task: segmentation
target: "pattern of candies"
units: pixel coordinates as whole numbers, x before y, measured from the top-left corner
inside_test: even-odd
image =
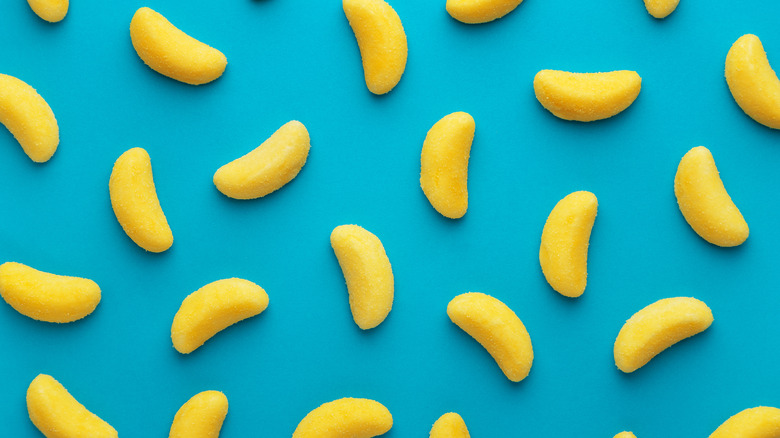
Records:
[[[710,150],[696,146],[681,159],[673,186],[681,212],[695,232],[714,245],[725,247],[741,245],[748,237],[748,225],[724,188]],[[554,206],[542,231],[539,259],[544,277],[553,289],[566,297],[577,298],[586,290],[589,239],[599,206],[595,194],[581,191],[569,194]],[[363,330],[379,326],[393,308],[394,280],[390,261],[378,236],[356,225],[342,225],[332,230],[331,243],[345,278],[354,322]],[[567,120],[587,122],[613,117],[631,105],[641,91],[642,78],[634,71],[583,73],[541,70],[532,82],[538,102],[555,116]],[[434,209],[447,218],[460,219],[468,209],[468,161],[476,125],[471,115],[457,111],[442,118],[428,132],[421,151],[420,186]],[[184,83],[198,85],[217,80],[227,67],[226,55],[182,32],[156,11],[144,6],[135,13],[130,24],[131,42],[139,57],[154,71]],[[212,179],[217,189],[229,198],[258,199],[279,189],[296,177],[306,162],[310,146],[310,135],[303,124],[294,120],[282,126],[256,149],[219,168]],[[631,374],[669,346],[709,328],[714,316],[706,304],[690,296],[661,299],[636,312],[622,327],[614,344],[614,362],[621,371]],[[17,311],[33,319],[63,324],[86,317],[97,307],[102,293],[93,280],[46,273],[17,262],[0,264],[0,295]],[[189,354],[226,327],[264,312],[270,300],[264,289],[245,279],[229,278],[207,284],[184,299],[171,327],[172,344],[180,353]],[[134,243],[150,252],[163,252],[173,245],[173,235],[156,194],[149,153],[134,147],[117,158],[109,182],[111,203],[119,224]],[[518,383],[530,373],[534,356],[530,335],[517,315],[500,300],[482,293],[466,293],[451,299],[446,311],[452,321],[486,348],[508,379]],[[343,9],[356,38],[362,58],[367,88],[376,95],[391,92],[405,71],[408,47],[400,17],[384,0],[343,0]],[[770,66],[759,38],[746,34],[736,41],[726,56],[726,80],[736,102],[754,121],[780,130],[780,82]],[[52,109],[33,88],[18,78],[0,74],[0,119],[32,160],[40,163],[51,159],[59,144],[59,128]],[[78,402],[52,377],[41,373],[28,387],[27,404],[31,420],[46,437],[117,437],[117,431]],[[366,399],[345,398],[323,404],[302,418],[292,437],[370,437],[386,433],[392,426],[392,415],[381,403]],[[229,406],[226,396],[216,390],[194,395],[176,414],[170,432],[171,437],[218,436]],[[780,409],[758,406],[736,414],[721,425],[710,437],[769,436],[780,426]],[[463,23],[485,23],[499,18],[514,10],[523,0],[446,0],[446,11]],[[436,421],[429,434],[433,438],[470,436],[461,416],[448,412]],[[69,0],[27,0],[33,11],[45,21],[58,22],[67,15]],[[646,9],[654,18],[664,18],[674,11],[679,0],[645,0]],[[620,432],[615,438],[635,438],[631,432]]]

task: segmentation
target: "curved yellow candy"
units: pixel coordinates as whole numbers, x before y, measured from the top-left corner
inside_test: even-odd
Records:
[[[221,52],[191,37],[174,26],[162,15],[147,7],[142,7],[136,11],[131,21],[130,32],[132,43],[140,58],[152,69],[164,75],[179,81],[194,85],[198,85],[210,82],[221,76],[226,68],[227,62],[225,55]]]
[[[220,331],[238,322],[259,314],[267,308],[269,301],[267,293],[259,286],[247,280],[236,278],[215,281],[208,284],[194,292],[184,299],[174,318],[171,330],[171,336],[175,349],[181,353],[187,354],[195,350]]]
[[[734,415],[727,420],[712,433],[708,438],[775,438],[780,436],[780,409],[761,406],[744,410]]]
[[[483,23],[495,20],[506,15],[515,9],[523,0],[447,0],[446,5],[446,10],[453,18],[464,23],[472,24]]]
[[[343,9],[357,40],[362,59],[365,79],[367,86],[372,93],[380,95],[388,92],[396,86],[404,72],[406,64],[408,51],[406,35],[399,17],[393,8],[383,0],[343,0]]]
[[[625,432],[621,432],[614,436],[614,438],[636,438],[636,437],[632,432],[628,431],[623,431]]]
[[[680,162],[675,178],[674,189],[679,207],[686,220],[697,234],[712,244],[724,247],[730,247],[740,245],[748,238],[749,228],[742,215],[726,191],[715,164],[712,154],[707,148],[700,146],[694,148],[687,152]]]
[[[393,419],[387,408],[380,403],[369,399],[349,398],[342,398],[322,405],[312,411],[303,418],[293,433],[293,438],[369,438],[386,433],[392,427]]]
[[[303,124],[297,121],[291,121],[284,125],[258,147],[247,154],[219,168],[213,177],[213,181],[219,191],[229,197],[236,199],[253,199],[265,196],[279,189],[296,177],[306,161],[310,147],[310,140],[308,132]]]
[[[460,415],[456,413],[446,413],[439,418],[434,424],[430,432],[430,438],[469,438],[470,435],[464,421]]]
[[[460,218],[466,213],[468,205],[468,197],[467,184],[469,155],[475,131],[475,120],[466,112],[456,112],[446,116],[437,122],[429,131],[424,142],[421,157],[421,171],[420,182],[422,189],[432,206],[443,216],[454,219]]]
[[[19,263],[9,262],[0,265],[0,293],[5,301],[21,314],[37,320],[58,323],[65,323],[78,320],[92,313],[100,301],[101,297],[101,291],[99,287],[94,281],[83,278],[62,276],[40,271]]]
[[[649,305],[633,315],[624,325],[621,329],[614,344],[614,357],[617,368],[626,373],[630,373],[642,367],[658,354],[678,342],[701,332],[710,326],[713,321],[712,312],[706,304],[694,298],[684,297],[662,299]]]
[[[394,296],[394,279],[389,259],[380,240],[373,234],[358,225],[342,225],[335,228],[330,236],[331,244],[344,275],[348,290],[350,307],[355,323],[364,330],[376,327],[386,318],[392,307]]]
[[[36,15],[37,15],[44,20],[50,22],[59,22],[65,17],[68,11],[69,4],[69,0],[27,0],[29,5]]]
[[[222,392],[212,390],[198,393],[185,403],[177,412],[174,418],[168,438],[217,438],[228,410],[228,400]]]
[[[618,71],[598,73],[574,73],[552,70],[542,70],[534,77],[534,89],[537,98],[542,105],[553,114],[561,119],[587,122],[609,118],[623,111],[633,103],[641,89],[641,78],[635,71]]]
[[[734,98],[743,111],[757,122],[774,129],[780,129],[780,81],[770,65],[762,44],[757,35],[747,34],[739,38],[732,46],[727,54],[725,66],[725,75],[730,90]]]
[[[48,161],[54,155],[59,143],[59,129],[54,115],[51,109],[44,99],[28,84],[12,76],[0,74],[0,121],[14,136],[30,159],[39,163]]]
[[[533,360],[533,351],[530,337],[524,325],[512,310],[499,300],[483,293],[466,293],[453,298],[448,305],[447,312],[452,321],[481,344],[495,360],[503,372],[511,381],[518,382],[522,380],[529,374]]]
[[[585,191],[579,191],[570,194],[557,203],[551,212],[543,228],[539,256],[540,263],[544,276],[553,289],[566,297],[579,297],[584,292],[587,282],[587,259],[590,234],[597,214],[598,202],[595,194]]]
[[[154,184],[150,158],[147,152],[141,148],[132,148],[121,155],[114,164],[109,183],[109,188],[112,207],[120,224],[128,236],[138,245],[148,251],[159,253],[166,250],[173,244],[173,235],[160,205]]]
[[[663,19],[669,15],[675,10],[678,5],[680,0],[644,0],[645,7],[649,14],[655,18],[659,19]]]
[[[29,416],[34,425],[48,438],[74,438],[79,437],[102,438],[114,438],[119,437],[117,431],[107,423],[89,411],[73,397],[69,393],[59,382],[49,375],[39,374],[31,383],[27,391],[26,399]]]

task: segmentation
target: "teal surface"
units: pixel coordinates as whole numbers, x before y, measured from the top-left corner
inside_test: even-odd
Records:
[[[485,25],[464,25],[450,18],[442,1],[391,0],[403,22],[409,41],[409,63],[400,84],[386,96],[376,97],[366,90],[358,48],[338,0],[135,1],[107,2],[73,0],[65,21],[50,25],[33,14],[24,0],[0,3],[0,71],[31,83],[50,104],[59,122],[62,143],[51,161],[33,164],[7,131],[0,129],[0,262],[17,261],[48,272],[92,278],[102,287],[103,299],[94,313],[77,323],[58,325],[31,320],[0,302],[0,412],[4,436],[41,437],[26,415],[25,390],[37,373],[52,374],[84,405],[125,436],[166,437],[175,412],[192,394],[211,389],[224,391],[231,405],[221,436],[289,437],[300,420],[318,405],[342,397],[369,397],[386,405],[395,419],[388,437],[425,436],[440,414],[460,412],[474,437],[610,436],[631,429],[640,438],[708,435],[729,416],[756,405],[780,406],[779,256],[780,134],[753,121],[733,101],[723,76],[725,55],[737,37],[750,32],[760,36],[771,60],[780,64],[779,1],[684,1],[662,22],[647,15],[641,0],[598,2],[527,0],[505,18]],[[720,249],[699,238],[681,217],[673,192],[674,172],[684,152],[700,144],[711,149],[727,189],[751,226],[750,238],[740,248]],[[539,105],[531,87],[535,73],[545,68],[575,71],[636,70],[643,78],[642,92],[631,107],[612,119],[586,124],[558,120]],[[343,277],[328,240],[332,228],[357,223],[380,237],[394,267],[396,293],[393,311],[380,327],[363,333],[352,321]],[[559,297],[545,282],[537,261],[540,236],[547,215],[558,200],[577,189],[595,192],[600,205],[590,244],[588,286],[582,298]],[[469,167],[469,211],[461,221],[446,220],[433,210],[419,187],[419,158],[426,132],[438,119],[454,111],[469,111],[478,124]],[[280,126],[293,118],[304,122],[313,140],[308,162],[293,182],[263,199],[234,202],[211,184],[215,169],[259,145]],[[671,296],[695,296],[710,305],[716,320],[710,329],[667,350],[632,375],[616,370],[612,344],[624,321],[647,304]],[[167,78],[147,68],[132,49],[128,28],[135,9],[149,5],[187,33],[223,51],[230,62],[223,77],[196,88]],[[271,303],[265,313],[225,330],[189,356],[177,353],[170,342],[170,324],[184,297],[211,281],[234,276],[254,281],[267,290]],[[176,240],[163,254],[145,253],[124,234],[109,205],[108,181],[114,160],[130,147],[145,147],[151,156],[158,194]],[[448,320],[445,306],[456,294],[481,291],[503,300],[526,323],[536,356],[528,379],[510,383],[482,347]]]

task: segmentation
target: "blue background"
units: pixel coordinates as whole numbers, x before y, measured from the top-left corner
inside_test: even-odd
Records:
[[[88,277],[102,286],[103,300],[92,315],[76,323],[57,325],[34,321],[0,304],[0,412],[5,436],[40,437],[26,415],[25,388],[38,373],[52,374],[82,403],[126,436],[165,437],[177,409],[195,393],[212,388],[226,393],[231,406],[221,436],[290,436],[300,420],[318,405],[345,396],[373,398],[388,406],[396,422],[387,437],[425,436],[438,416],[451,410],[462,414],[473,436],[564,436],[609,437],[625,429],[644,437],[706,436],[731,415],[757,405],[780,406],[778,290],[780,134],[753,121],[733,101],[723,76],[725,53],[745,32],[759,35],[772,61],[780,62],[779,2],[685,1],[662,22],[648,15],[641,0],[598,2],[527,0],[506,17],[485,25],[464,25],[449,17],[442,1],[392,0],[410,41],[408,64],[400,84],[386,96],[373,96],[365,87],[358,48],[338,0],[136,1],[108,2],[73,0],[65,21],[52,25],[36,17],[23,0],[3,1],[0,7],[0,71],[31,83],[50,104],[62,129],[59,150],[45,165],[30,162],[9,132],[0,129],[0,261],[17,261],[51,273]],[[677,164],[686,151],[701,144],[711,149],[728,191],[752,228],[743,246],[726,250],[710,245],[692,232],[677,208],[672,186]],[[363,333],[351,319],[343,277],[329,243],[331,229],[347,222],[361,225],[381,238],[394,268],[396,293],[393,311],[380,327]],[[643,78],[643,90],[633,105],[613,119],[586,124],[558,120],[537,104],[532,87],[534,73],[546,68],[574,71],[636,70]],[[588,287],[581,299],[565,299],[547,286],[538,264],[539,238],[547,215],[558,200],[577,189],[595,192],[600,204],[590,246]],[[471,113],[478,124],[470,161],[468,214],[459,221],[446,220],[433,210],[419,188],[419,155],[427,130],[442,116],[458,110]],[[624,321],[645,305],[670,296],[695,296],[710,305],[716,320],[710,329],[664,352],[634,374],[624,375],[613,365],[612,344]],[[211,183],[214,170],[258,145],[292,118],[304,122],[313,140],[308,162],[296,179],[276,193],[254,201],[234,201],[220,194]],[[229,63],[224,75],[211,84],[193,88],[146,68],[132,48],[127,27],[140,6],[151,6],[184,31],[224,52]],[[237,275],[264,286],[271,300],[265,313],[227,329],[188,356],[174,351],[168,332],[182,298],[209,282]],[[125,149],[144,146],[151,155],[158,194],[176,240],[162,255],[143,252],[123,233],[111,210],[107,185],[113,163]],[[517,313],[531,334],[536,357],[528,379],[516,384],[508,381],[482,347],[448,320],[445,307],[452,297],[472,290],[499,297]]]

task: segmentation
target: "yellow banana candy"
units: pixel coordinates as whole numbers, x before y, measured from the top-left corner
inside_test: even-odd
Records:
[[[65,323],[75,321],[85,317],[94,311],[101,299],[101,291],[99,287],[94,281],[83,278],[63,276],[40,271],[25,265],[13,262],[7,262],[0,265],[0,293],[5,301],[21,314],[37,320],[58,323]]]
[[[14,136],[30,159],[39,163],[48,161],[54,154],[59,144],[59,128],[53,112],[47,103],[34,88],[19,79],[8,75],[0,74],[0,121]]]
[[[544,276],[553,289],[566,297],[579,297],[584,292],[587,282],[587,260],[590,234],[596,217],[598,205],[597,198],[591,192],[579,191],[568,195],[556,204],[549,216],[543,229],[539,254],[540,263]]]
[[[118,432],[107,423],[88,410],[81,404],[57,381],[49,375],[40,374],[29,385],[26,398],[29,416],[34,425],[48,438],[118,438]]]
[[[191,294],[184,299],[174,318],[171,329],[171,337],[175,349],[181,353],[188,354],[198,348],[217,333],[238,322],[259,314],[267,308],[269,301],[267,293],[259,286],[247,280],[236,278],[215,281],[206,285]]]
[[[745,113],[759,123],[774,129],[780,129],[780,81],[769,63],[766,53],[760,40],[756,35],[747,34],[740,37],[732,46],[727,54],[725,66],[725,76],[732,95],[739,106]]]
[[[228,410],[228,400],[222,392],[212,390],[198,393],[185,403],[177,412],[174,418],[168,438],[217,438]]]
[[[342,398],[322,405],[312,411],[303,418],[293,433],[292,438],[369,438],[386,433],[392,427],[393,419],[387,408],[380,403],[370,399],[352,398]]]
[[[732,416],[722,424],[711,434],[709,438],[777,438],[780,434],[780,409],[769,407],[762,406],[753,408],[746,409]]]
[[[674,189],[679,207],[684,217],[694,231],[707,241],[715,245],[723,247],[732,247],[742,244],[749,237],[749,227],[742,215],[726,191],[711,153],[707,148],[700,146],[694,148],[687,152],[680,162],[675,178]]]
[[[358,225],[340,225],[333,230],[330,238],[333,249],[344,275],[349,295],[349,302],[354,321],[360,328],[364,330],[376,327],[385,319],[391,310],[394,298],[394,279],[390,262],[380,240],[373,234]]]
[[[132,19],[130,27],[131,41],[139,57],[151,68],[159,73],[179,81],[193,85],[205,84],[214,80],[222,75],[227,65],[227,59],[223,53],[193,38],[177,28],[159,13],[147,7],[142,7],[136,11]]]
[[[675,10],[678,5],[680,0],[644,0],[645,6],[649,14],[655,18],[659,19],[663,19],[669,15]]]
[[[468,192],[467,185],[469,156],[475,130],[475,123],[473,118],[465,112],[456,112],[446,116],[437,122],[429,131],[424,142],[421,157],[421,170],[420,183],[424,193],[433,207],[443,216],[453,219],[461,218],[465,213],[468,207]]]
[[[495,20],[506,15],[518,7],[523,0],[447,0],[446,5],[446,10],[453,18],[464,23],[471,24],[483,23]]]
[[[706,304],[694,298],[683,297],[663,299],[647,306],[632,316],[621,329],[614,344],[614,357],[616,365],[623,372],[630,373],[640,368],[661,352],[680,341],[703,331],[709,327],[713,321],[712,312]]]
[[[450,412],[443,415],[434,423],[429,435],[430,438],[470,438],[469,432],[463,419],[459,414]]]
[[[641,89],[641,78],[635,71],[617,71],[597,73],[575,73],[552,70],[542,70],[534,77],[534,88],[536,96],[541,105],[560,119],[587,122],[609,118],[621,112],[630,106],[637,97]]]
[[[218,190],[227,196],[236,199],[253,199],[265,196],[279,189],[296,177],[305,163],[309,152],[310,140],[308,132],[303,124],[297,121],[291,121],[282,126],[269,138],[258,147],[247,154],[219,168],[213,177],[213,181]]]
[[[391,6],[383,0],[343,0],[343,10],[355,35],[360,50],[363,66],[366,85],[372,93],[381,95],[389,92],[398,84],[405,69],[408,52],[406,35],[399,16]]]
[[[150,157],[143,148],[132,148],[121,155],[114,164],[109,183],[110,198],[113,209],[118,221],[127,235],[139,246],[148,251],[157,253],[169,249],[173,242],[173,235],[161,207],[157,196],[153,177]]]
[[[452,321],[481,344],[494,359],[506,376],[513,382],[518,382],[522,380],[529,374],[533,361],[533,351],[530,337],[524,325],[514,312],[502,302],[495,298],[482,293],[465,293],[452,299],[447,308],[447,313]]]
[[[69,0],[27,0],[29,5],[34,12],[42,19],[49,22],[59,22],[66,16],[69,6]]]

